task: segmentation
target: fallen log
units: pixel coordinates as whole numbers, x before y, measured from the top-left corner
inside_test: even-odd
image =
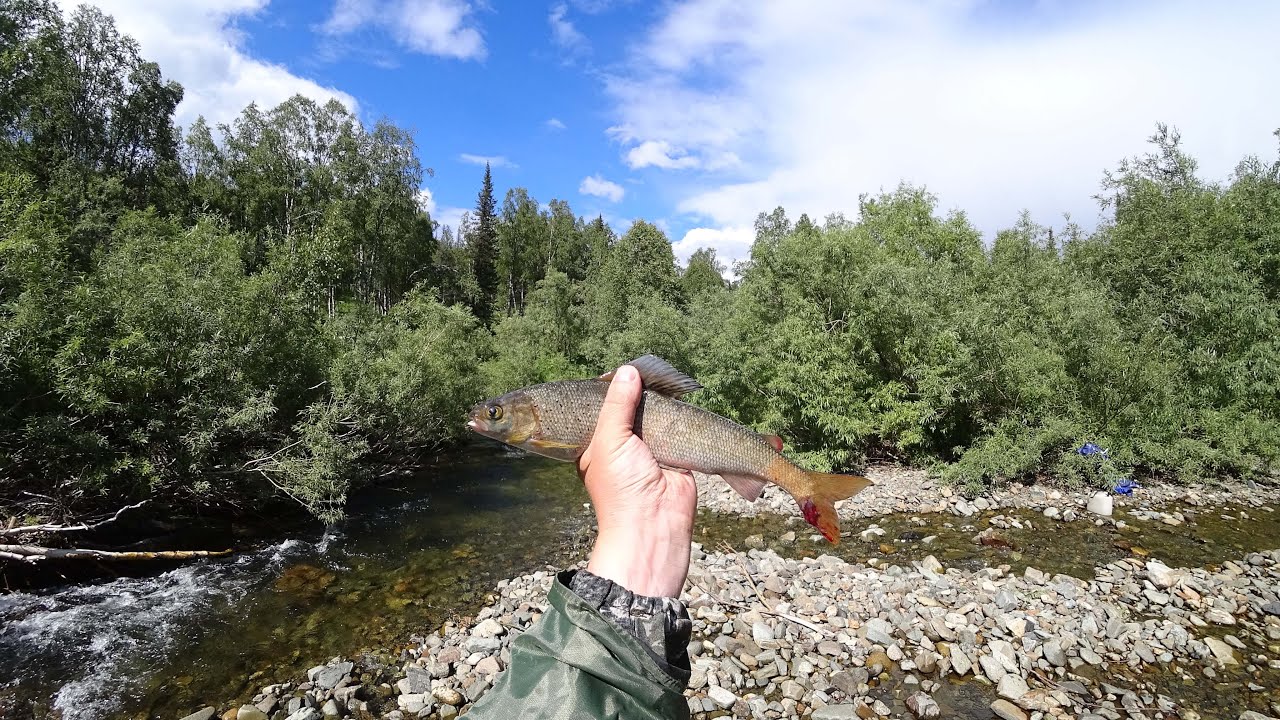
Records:
[[[31,545],[18,545],[0,544],[0,559],[5,559],[33,563],[45,560],[80,559],[115,560],[151,560],[170,559],[181,560],[210,557],[223,557],[231,554],[233,550],[212,551],[198,550],[170,551],[143,551],[121,552],[74,548],[53,548]]]

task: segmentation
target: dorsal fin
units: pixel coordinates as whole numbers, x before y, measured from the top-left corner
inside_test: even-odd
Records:
[[[651,354],[647,354],[626,363],[636,368],[642,380],[645,389],[674,398],[679,398],[683,395],[703,388],[697,381],[681,372],[661,358]],[[599,377],[601,380],[610,381],[615,373],[611,371]]]

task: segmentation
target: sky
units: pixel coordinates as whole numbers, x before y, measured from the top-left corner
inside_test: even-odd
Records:
[[[230,121],[251,101],[268,108],[298,92],[319,99],[336,97],[369,123],[385,118],[414,132],[423,164],[434,170],[422,193],[436,221],[452,226],[475,202],[486,161],[492,166],[499,204],[507,188],[521,186],[542,202],[565,199],[580,216],[602,215],[620,232],[640,217],[665,229],[682,261],[699,247],[713,247],[726,263],[748,257],[755,215],[782,205],[793,219],[805,212],[817,220],[837,211],[856,218],[859,196],[913,183],[937,195],[941,212],[961,208],[989,240],[1027,209],[1040,224],[1062,225],[1065,215],[1089,229],[1100,219],[1094,196],[1104,171],[1143,151],[1158,121],[1178,128],[1206,178],[1224,181],[1245,155],[1276,158],[1280,108],[1275,78],[1280,75],[1280,4],[1269,0],[1208,2],[1169,0],[672,0],[654,3],[631,0],[93,0],[187,91],[176,121],[185,126],[202,114],[213,123]]]

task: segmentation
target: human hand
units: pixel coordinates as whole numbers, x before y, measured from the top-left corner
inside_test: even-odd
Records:
[[[658,597],[678,597],[688,575],[693,522],[696,511],[697,489],[691,472],[661,468],[646,443],[632,432],[635,413],[644,389],[637,371],[627,364],[614,373],[592,439],[577,464],[596,513],[598,533],[587,570],[615,582],[637,594]]]

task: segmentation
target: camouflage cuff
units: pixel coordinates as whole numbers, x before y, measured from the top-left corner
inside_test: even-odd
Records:
[[[692,623],[684,604],[678,599],[653,597],[636,594],[612,581],[595,575],[585,570],[574,572],[567,583],[568,588],[585,601],[616,626],[637,639],[664,672],[682,683],[687,683],[690,677],[690,661],[687,647],[691,637]]]

